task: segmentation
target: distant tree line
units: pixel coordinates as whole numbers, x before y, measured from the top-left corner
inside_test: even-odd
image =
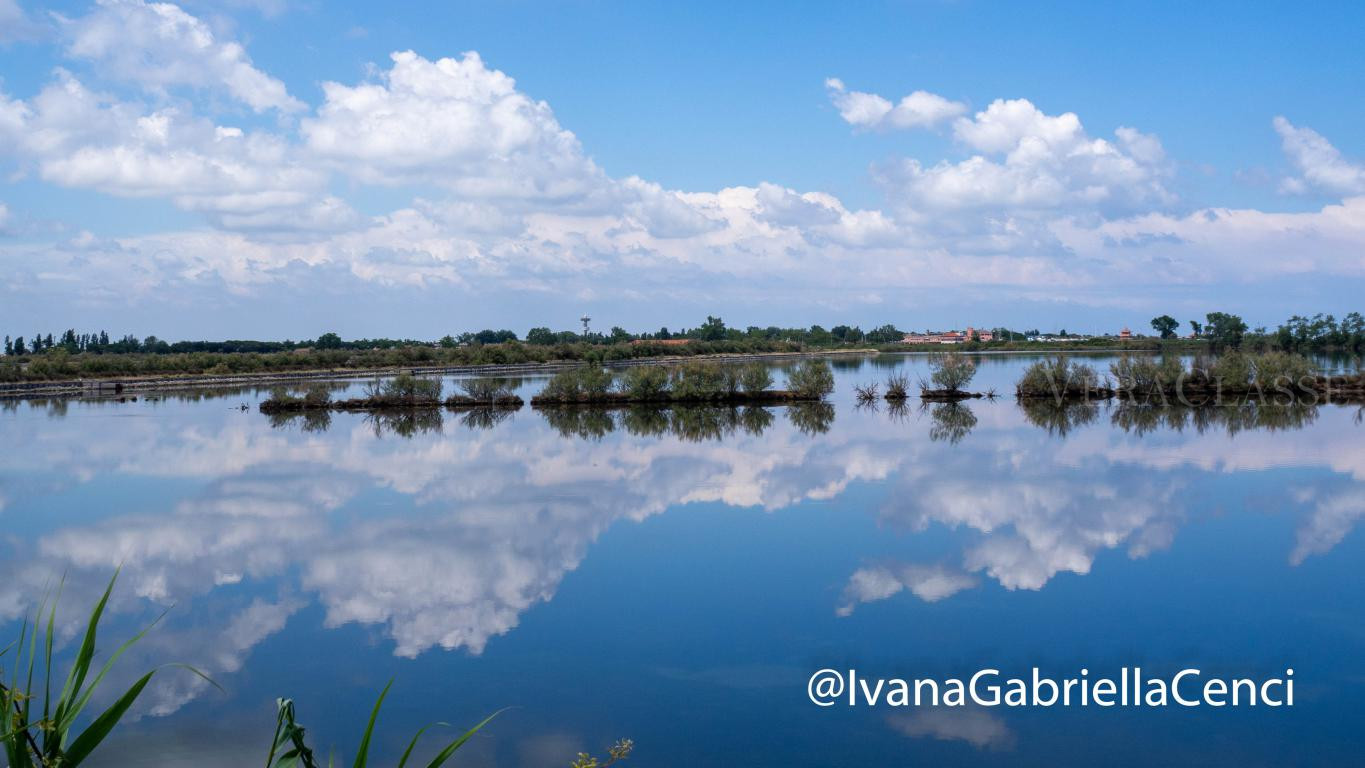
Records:
[[[0,381],[171,374],[244,374],[293,370],[362,369],[399,366],[511,364],[574,360],[601,362],[655,356],[791,352],[815,348],[898,345],[906,333],[890,323],[868,330],[848,325],[797,327],[730,327],[719,317],[709,316],[697,327],[634,333],[615,326],[605,333],[550,330],[546,327],[531,328],[523,341],[514,331],[489,329],[444,336],[435,342],[386,338],[343,340],[338,333],[325,333],[312,340],[259,341],[245,340],[168,342],[153,336],[140,339],[128,334],[114,340],[107,332],[78,333],[72,328],[59,335],[5,336]],[[1211,311],[1203,321],[1188,321],[1196,343],[1214,350],[1242,348],[1309,352],[1334,351],[1365,353],[1365,319],[1353,311],[1338,322],[1332,315],[1295,316],[1271,333],[1264,328],[1250,329],[1239,315]],[[976,334],[963,349],[1031,349],[1026,340],[1046,335],[1034,329],[1022,332],[995,327],[993,341],[983,342]],[[1153,329],[1172,342],[1180,323],[1167,314],[1153,319]],[[1121,343],[1111,337],[1074,342],[1087,348],[1111,348]],[[1161,341],[1121,342],[1124,348]]]
[[[241,340],[168,342],[151,335],[141,340],[129,334],[111,342],[108,332],[79,334],[72,328],[54,339],[54,334],[5,337],[4,355],[13,356],[38,354],[55,349],[63,349],[72,354],[140,353],[151,354],[220,353],[248,353],[265,354],[305,349],[324,350],[380,350],[433,345],[421,340],[384,338],[344,340],[335,332],[324,333],[315,339],[274,341]],[[865,332],[858,326],[839,325],[827,330],[819,325],[803,328],[763,327],[753,326],[743,329],[728,327],[721,318],[708,316],[702,325],[673,331],[665,326],[656,332],[632,333],[616,326],[607,333],[581,333],[573,331],[553,331],[546,327],[531,328],[523,343],[540,346],[576,344],[607,345],[643,341],[684,339],[708,342],[779,341],[823,346],[852,343],[887,344],[899,342],[905,333],[889,323]],[[443,348],[501,344],[520,341],[515,331],[487,329],[442,336],[434,345]]]
[[[1217,348],[1239,348],[1245,345],[1261,349],[1278,349],[1286,351],[1309,352],[1335,351],[1365,353],[1365,319],[1360,312],[1349,313],[1339,321],[1333,315],[1320,313],[1311,317],[1293,316],[1272,333],[1263,327],[1251,329],[1240,316],[1222,312],[1211,312],[1206,315],[1204,322],[1188,320],[1192,338],[1205,340]],[[1170,315],[1162,315],[1152,319],[1151,324],[1162,339],[1174,339],[1181,324]]]
[[[1277,329],[1275,336],[1276,345],[1283,349],[1293,351],[1352,350],[1358,352],[1365,351],[1365,319],[1360,312],[1351,312],[1338,321],[1331,315],[1317,314],[1310,318],[1295,315]]]

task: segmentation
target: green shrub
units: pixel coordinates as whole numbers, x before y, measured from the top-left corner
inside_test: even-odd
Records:
[[[599,365],[588,365],[580,370],[581,390],[591,398],[605,394],[611,390],[613,382],[612,374]]]
[[[580,378],[577,369],[567,369],[558,372],[551,377],[539,395],[543,397],[558,399],[577,399],[582,393]]]
[[[625,371],[620,380],[620,388],[623,393],[633,398],[645,400],[660,399],[668,393],[669,385],[669,373],[667,369],[657,365],[650,364],[633,366]]]
[[[722,365],[720,371],[721,387],[725,394],[732,397],[740,392],[742,388],[742,371],[738,366],[732,365]]]
[[[491,401],[503,398],[510,397],[513,393],[513,389],[505,380],[491,377],[480,377],[459,380],[458,385],[467,397],[481,401]]]
[[[931,375],[930,380],[935,388],[944,390],[957,391],[968,384],[976,373],[976,363],[964,355],[959,353],[933,354],[929,360]]]
[[[324,407],[331,403],[331,392],[325,384],[315,384],[308,387],[304,395],[303,400],[305,404],[311,407]]]
[[[408,400],[418,400],[439,399],[442,389],[442,382],[438,379],[419,378],[410,374],[401,374],[383,384],[381,392],[384,397]]]
[[[1251,363],[1247,356],[1238,351],[1234,350],[1219,356],[1208,369],[1208,374],[1212,382],[1225,389],[1234,390],[1245,389],[1251,381],[1252,371]]]
[[[272,387],[270,396],[265,402],[280,405],[292,404],[299,401],[299,398],[289,392],[287,388],[282,386]]]
[[[760,363],[753,363],[743,366],[740,370],[740,383],[743,390],[748,393],[755,393],[764,391],[771,387],[773,379],[770,369],[767,365]]]
[[[787,388],[801,395],[822,398],[834,390],[834,376],[828,361],[821,358],[812,358],[803,361],[787,373]]]
[[[541,393],[541,397],[569,400],[590,400],[599,399],[612,389],[612,375],[598,365],[587,365],[558,372],[548,381]]]
[[[1252,359],[1253,379],[1257,386],[1264,388],[1291,387],[1313,376],[1315,372],[1313,365],[1307,358],[1297,354],[1276,351],[1255,355]]]
[[[692,400],[718,399],[727,392],[725,378],[721,365],[713,363],[689,362],[676,367],[672,372],[671,390],[675,399]]]
[[[1062,355],[1037,361],[1030,365],[1016,385],[1018,393],[1029,395],[1060,394],[1086,392],[1099,386],[1099,375],[1091,366],[1071,361]]]
[[[1167,391],[1176,386],[1185,376],[1185,371],[1178,358],[1171,356],[1164,356],[1159,362],[1149,357],[1136,358],[1129,356],[1125,356],[1111,365],[1111,372],[1117,380],[1119,388],[1142,392],[1156,392]]]

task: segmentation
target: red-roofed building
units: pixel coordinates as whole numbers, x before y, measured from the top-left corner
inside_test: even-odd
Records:
[[[907,334],[902,338],[902,343],[909,344],[957,344],[970,341],[974,336],[980,341],[986,342],[994,340],[993,331],[978,331],[970,326],[964,331],[951,331],[939,333]]]

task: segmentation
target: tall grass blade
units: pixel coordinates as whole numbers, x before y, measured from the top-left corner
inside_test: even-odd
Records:
[[[68,721],[67,712],[73,700],[78,696],[83,685],[93,658],[98,624],[112,591],[120,569],[116,569],[114,574],[93,611],[76,658],[69,672],[53,716],[54,721],[60,724]]]
[[[379,695],[377,699],[362,737],[355,760],[353,764],[354,768],[364,768],[366,764],[372,735],[383,701],[391,687],[393,682],[392,677]]]
[[[414,735],[402,755],[398,764],[397,768],[405,768],[408,761],[416,745],[421,737],[429,728],[439,726],[445,726],[445,723],[435,723],[420,728]]]
[[[68,768],[76,766],[96,748],[113,729],[140,694],[155,673],[150,671],[140,679],[75,739],[62,757],[60,764]]]
[[[68,703],[62,717],[57,719],[56,724],[59,730],[70,730],[77,717],[87,705],[91,696],[117,660],[126,651],[135,643],[143,637],[166,615],[164,611],[156,620],[119,646],[101,668],[90,684],[78,697],[74,703]],[[196,670],[191,670],[198,674],[203,675]],[[97,619],[92,618],[92,622]]]
[[[427,768],[439,768],[461,747],[476,733],[489,722],[505,710],[498,710],[470,729],[464,734],[445,747],[432,761],[428,763]]]

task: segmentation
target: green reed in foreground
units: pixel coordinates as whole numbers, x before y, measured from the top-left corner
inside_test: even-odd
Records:
[[[24,620],[18,639],[0,650],[0,742],[8,768],[73,768],[80,765],[104,742],[145,689],[158,669],[146,673],[81,730],[76,727],[93,695],[120,657],[155,625],[155,621],[119,646],[92,676],[98,629],[118,576],[117,570],[91,613],[74,660],[54,697],[54,654],[57,599],[42,602],[32,622]],[[294,701],[289,699],[278,699],[277,721],[265,768],[319,768],[320,764],[305,739],[305,730],[296,720]],[[380,710],[393,680],[382,689],[362,734],[352,768],[365,768]],[[439,768],[500,712],[495,712],[447,744],[426,764],[426,768]],[[610,748],[605,762],[581,753],[574,767],[602,768],[628,758],[634,744],[623,739]],[[406,768],[423,734],[442,722],[422,727],[411,737],[396,766]],[[188,670],[219,688],[214,681],[188,665],[170,664]]]
[[[265,768],[318,768],[319,764],[305,740],[305,729],[296,722],[293,700],[279,699],[277,703],[277,725]],[[392,684],[390,679],[377,699],[361,738],[352,768],[363,768],[367,765],[371,741],[382,704]],[[475,734],[500,713],[495,712],[454,740],[447,744],[426,764],[427,768],[438,768],[445,763]],[[406,768],[413,752],[424,733],[435,724],[430,724],[419,729],[412,737],[397,764],[397,768]],[[329,759],[326,765],[331,766],[334,762]]]
[[[158,670],[149,671],[115,699],[113,703],[80,731],[75,726],[96,691],[120,656],[147,633],[151,625],[121,644],[91,678],[99,623],[117,578],[116,572],[91,614],[75,658],[55,696],[53,654],[56,601],[41,604],[31,624],[25,619],[18,640],[0,652],[0,660],[12,651],[12,671],[7,681],[0,662],[0,701],[5,715],[0,724],[0,741],[10,768],[69,768],[80,765],[101,744],[128,711]],[[192,668],[178,665],[208,679]]]

